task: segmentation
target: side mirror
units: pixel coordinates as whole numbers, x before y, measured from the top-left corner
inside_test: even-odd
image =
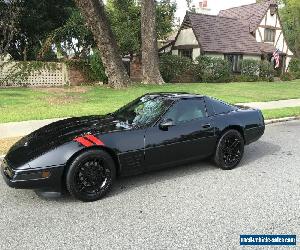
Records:
[[[168,128],[175,125],[172,119],[168,119],[159,124],[159,128],[163,130],[168,130]]]

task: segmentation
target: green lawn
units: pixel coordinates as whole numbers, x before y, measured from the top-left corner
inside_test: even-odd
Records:
[[[101,86],[96,87],[84,86],[86,87],[32,89],[28,88],[16,88],[0,89],[0,123],[8,122],[62,117],[88,115],[91,114],[104,114],[113,111],[137,97],[145,93],[154,92],[158,92],[177,91],[203,94],[219,98],[231,103],[278,100],[296,98],[300,98],[300,80],[295,81],[268,83],[267,82],[249,83],[207,84],[203,83],[183,84],[166,84],[161,86],[151,85],[135,85],[125,89],[117,90]],[[286,116],[286,112],[299,115],[300,108],[282,109],[275,111],[265,111],[266,118],[275,117]]]
[[[290,107],[286,108],[276,109],[263,110],[263,112],[266,120],[267,119],[275,118],[292,117],[300,117],[300,107]]]

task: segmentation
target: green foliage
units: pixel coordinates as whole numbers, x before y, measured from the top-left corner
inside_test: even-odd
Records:
[[[228,82],[232,79],[230,65],[228,61],[220,58],[214,57],[205,56],[201,56],[196,59],[197,64],[195,66],[195,73],[196,79],[202,82]]]
[[[283,81],[290,81],[295,80],[295,78],[293,74],[289,72],[287,72],[283,73],[280,77],[280,79]]]
[[[273,82],[274,80],[275,71],[274,68],[273,64],[268,61],[261,61],[260,64],[260,71],[259,75],[261,80],[266,81]]]
[[[94,80],[95,81],[101,81],[107,83],[108,79],[106,75],[105,71],[101,58],[100,53],[98,50],[94,50],[94,52],[89,58],[90,72],[90,78]]]
[[[67,53],[71,51],[73,52],[75,58],[87,58],[90,52],[89,48],[95,46],[95,44],[92,33],[86,26],[83,18],[80,12],[75,8],[70,9],[70,16],[64,25],[56,29],[49,35],[44,43],[43,49],[40,54],[43,59],[46,51],[52,50],[52,44],[55,43],[59,54],[63,55],[63,56],[67,57]]]
[[[112,29],[114,33],[121,52],[124,55],[132,54],[140,52],[141,44],[141,7],[139,1],[133,0],[108,0],[106,6],[108,13],[109,19],[111,23]],[[157,2],[156,9],[157,33],[158,39],[162,39],[167,37],[172,30],[173,26],[176,9],[176,2],[169,0],[162,0]]]
[[[118,44],[122,54],[124,55],[128,54],[132,54],[139,51],[141,42],[140,31],[141,33],[140,20],[141,18],[140,7],[135,0],[108,0],[106,6],[108,11],[108,15],[111,23],[112,29],[115,35]]]
[[[163,39],[167,38],[169,34],[173,31],[174,21],[175,14],[177,9],[177,6],[175,1],[167,0],[162,0],[158,2],[157,3],[156,10],[157,34],[158,39]]]
[[[43,42],[54,30],[64,25],[68,19],[70,15],[70,7],[74,7],[74,3],[73,0],[62,0],[58,1],[54,0],[20,0],[20,8],[22,8],[21,16],[20,21],[20,31],[11,44],[9,51],[13,58],[17,60],[36,60],[37,58]]]
[[[160,70],[163,78],[165,82],[172,82],[176,80],[176,78],[192,69],[193,65],[191,60],[190,59],[186,57],[182,57],[174,55],[169,54],[165,54],[160,57]]]
[[[259,79],[260,65],[261,62],[256,60],[246,59],[241,61],[241,76],[242,76],[244,81],[256,81]]]
[[[59,1],[53,0],[14,0],[19,1],[18,5],[22,10],[20,18],[20,30],[14,38],[8,51],[15,60],[55,60],[56,56],[53,52],[53,45],[54,43],[59,54],[67,58],[67,51],[73,51],[76,58],[86,58],[89,54],[89,48],[94,47],[95,43],[90,30],[86,27],[83,19],[75,5],[74,0],[63,0]],[[140,21],[140,2],[135,0],[108,0],[106,5],[113,32],[115,33],[122,55],[140,53],[141,40],[140,33],[141,26]],[[176,7],[175,1],[171,0],[162,0],[157,2],[157,6],[156,10],[157,16],[157,33],[159,39],[165,38],[172,30]],[[4,4],[7,0],[0,0],[0,4]]]
[[[289,67],[289,71],[296,79],[300,79],[300,59],[297,58],[293,58],[290,62]]]
[[[17,34],[19,33],[19,29],[20,15],[21,10],[19,6],[19,0],[0,0],[0,55],[7,54],[12,42]]]
[[[297,57],[300,57],[300,1],[298,0],[282,0],[283,6],[280,10],[280,15],[282,22],[283,27],[285,36],[289,45],[294,53],[295,53]]]
[[[78,70],[82,72],[84,74],[88,81],[93,82],[97,82],[101,81],[102,82],[107,83],[107,78],[103,64],[101,60],[100,53],[99,51],[95,49],[92,54],[88,58],[84,59],[74,59],[65,61],[65,62],[69,68]]]

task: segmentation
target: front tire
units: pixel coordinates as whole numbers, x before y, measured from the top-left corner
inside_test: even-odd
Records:
[[[214,158],[214,160],[217,166],[224,170],[230,170],[235,168],[240,162],[243,156],[244,150],[244,140],[241,134],[236,130],[227,130],[221,137],[218,142]]]
[[[89,202],[96,201],[104,197],[111,189],[115,179],[116,173],[115,165],[113,159],[109,154],[102,150],[94,150],[94,149],[82,153],[74,159],[69,168],[66,177],[66,184],[67,188],[71,195],[77,199],[85,202]]]

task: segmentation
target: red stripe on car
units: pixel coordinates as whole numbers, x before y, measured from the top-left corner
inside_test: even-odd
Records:
[[[99,146],[103,146],[104,144],[102,141],[93,135],[85,135],[84,138],[88,139],[88,140],[93,142],[94,143]]]
[[[93,143],[86,139],[82,137],[77,137],[79,138],[75,138],[74,141],[76,141],[86,147],[90,147],[94,145]]]

